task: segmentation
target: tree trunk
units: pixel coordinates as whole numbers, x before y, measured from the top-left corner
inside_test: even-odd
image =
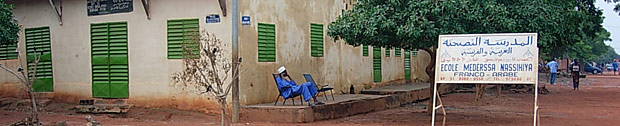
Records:
[[[226,103],[225,99],[221,100],[218,101],[220,101],[221,109],[221,126],[227,126],[228,124],[226,118]]]
[[[475,84],[476,86],[476,94],[475,101],[477,102],[481,100],[483,98],[486,87],[486,84]]]
[[[433,95],[435,95],[433,90],[435,82],[435,72],[436,56],[436,48],[435,50],[432,46],[431,48],[425,48],[421,49],[429,53],[431,59],[425,70],[425,71],[429,77],[430,83],[429,101],[427,109],[428,114],[429,113],[431,113],[434,107],[432,99]],[[439,85],[438,86],[439,88]]]
[[[504,85],[499,84],[497,85],[496,86],[496,98],[500,98],[501,97],[501,93],[502,87]]]
[[[30,96],[30,100],[32,105],[32,122],[36,124],[38,124],[39,120],[38,115],[38,110],[35,98],[34,90],[33,92],[32,86],[30,86],[28,92]]]

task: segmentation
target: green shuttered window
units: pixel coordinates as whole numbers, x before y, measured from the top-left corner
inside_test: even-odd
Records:
[[[388,56],[389,58],[390,54],[391,49],[387,48],[385,48],[385,54],[387,58]]]
[[[368,54],[369,49],[368,51],[369,46],[365,45],[363,45],[362,48],[362,52],[363,56],[369,56],[369,52]]]
[[[29,78],[36,72],[35,79],[33,86],[34,91],[39,92],[53,92],[53,80],[52,63],[52,59],[50,35],[50,28],[46,26],[44,27],[26,28],[25,31],[26,49],[27,57]],[[36,71],[35,68],[35,62],[38,58],[39,61],[36,65]]]
[[[400,57],[401,55],[401,49],[400,48],[396,48],[395,51],[395,56]]]
[[[381,48],[376,47],[374,48],[373,49],[373,81],[376,82],[381,82],[382,80],[382,75],[381,66],[382,62],[381,57]]]
[[[275,24],[259,23],[258,24],[258,62],[275,62],[276,60],[276,33]]]
[[[181,59],[185,56],[191,56],[191,58],[198,58],[200,49],[199,48],[199,18],[193,18],[191,19],[175,19],[167,20],[167,51],[168,49],[167,55],[168,59]],[[192,51],[185,51],[183,47],[184,47]]]
[[[18,55],[17,51],[16,53],[15,51],[17,47],[17,44],[14,44],[10,45],[0,45],[0,60],[17,59]]]
[[[323,37],[324,39],[323,32],[323,24],[319,24],[311,23],[310,26],[311,52],[311,56],[316,57],[323,57],[324,43]]]
[[[406,49],[404,56],[404,70],[405,74],[404,72],[405,79],[411,79],[411,61],[410,52],[407,50]]]
[[[418,55],[418,49],[414,49],[413,51],[412,49],[412,56],[414,56],[414,57]]]
[[[127,22],[110,22],[108,23],[97,23],[91,24],[91,46],[92,80],[92,93],[93,97],[102,98],[128,98],[129,69],[128,66],[128,35]]]

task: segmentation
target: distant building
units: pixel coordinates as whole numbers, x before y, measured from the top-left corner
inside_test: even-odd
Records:
[[[206,100],[205,96],[174,86],[170,76],[174,73],[181,71],[183,67],[180,47],[183,40],[182,34],[189,31],[202,29],[214,34],[224,42],[227,50],[222,51],[231,58],[231,0],[227,0],[224,12],[217,0],[148,0],[148,6],[140,0],[54,0],[53,6],[46,0],[9,0],[8,3],[15,4],[14,16],[22,27],[18,46],[3,46],[4,52],[0,50],[0,56],[8,54],[0,63],[13,69],[18,69],[17,54],[10,52],[17,48],[23,52],[30,52],[21,56],[31,58],[31,52],[36,49],[44,54],[38,69],[35,90],[55,99],[76,103],[78,99],[101,98],[113,98],[126,99],[134,105],[156,107],[169,107],[185,109],[206,108],[212,107],[211,100]],[[424,70],[430,59],[428,53],[398,49],[389,49],[365,46],[355,47],[327,36],[327,25],[352,5],[350,0],[239,0],[239,15],[249,17],[247,24],[239,25],[239,57],[244,58],[239,71],[246,71],[240,74],[240,101],[242,105],[273,102],[278,94],[272,75],[279,66],[286,65],[296,82],[305,82],[301,73],[311,73],[317,82],[332,85],[337,93],[347,93],[351,84],[355,86],[356,91],[387,83],[402,82],[406,79],[426,82],[428,78]],[[18,95],[20,86],[19,81],[7,72],[0,70],[0,95]],[[58,9],[58,15],[53,7]]]

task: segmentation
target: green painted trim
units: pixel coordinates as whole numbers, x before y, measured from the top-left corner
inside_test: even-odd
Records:
[[[33,85],[32,86],[35,92],[53,92],[53,75],[52,58],[51,47],[50,30],[48,26],[42,27],[25,28],[24,33],[25,33],[26,49],[26,58],[28,63],[27,67],[28,71],[35,71],[35,58],[39,58],[39,62],[36,65],[36,73]],[[33,73],[29,72],[28,76],[32,78],[32,74]]]
[[[190,18],[188,19],[173,19],[167,20],[167,59],[182,59],[185,57],[196,58],[200,58],[200,50],[199,41],[200,37],[199,24],[199,18]],[[191,53],[185,50],[184,51],[184,47],[190,49]]]
[[[310,23],[310,33],[311,51],[311,56],[314,57],[323,57],[324,49],[324,37],[323,32],[324,32],[323,28],[323,24]]]
[[[362,55],[365,56],[369,56],[369,49],[370,47],[366,45],[363,45],[362,48]]]
[[[275,62],[276,60],[276,29],[275,24],[262,23],[258,23],[258,34],[257,38],[258,38],[257,42],[258,48],[257,52],[258,62]]]
[[[92,76],[92,96],[98,98],[129,98],[129,76],[128,53],[128,31],[127,22],[110,22],[108,23],[91,23],[91,54]]]
[[[376,82],[381,82],[382,80],[382,72],[381,68],[382,64],[382,59],[381,48],[375,47],[373,49],[373,81]]]

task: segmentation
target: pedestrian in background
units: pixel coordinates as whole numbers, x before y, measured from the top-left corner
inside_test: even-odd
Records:
[[[579,90],[579,86],[580,70],[580,61],[579,63],[578,59],[574,59],[572,65],[571,63],[570,67],[572,71],[573,85],[574,90]]]
[[[616,74],[616,73],[618,70],[618,61],[616,60],[612,63],[614,74],[615,76]]]
[[[558,63],[554,60],[556,59],[552,58],[551,62],[550,62],[546,64],[549,68],[550,72],[549,70],[550,74],[550,82],[549,80],[550,85],[554,85],[555,80],[556,80],[557,75],[557,71]]]

